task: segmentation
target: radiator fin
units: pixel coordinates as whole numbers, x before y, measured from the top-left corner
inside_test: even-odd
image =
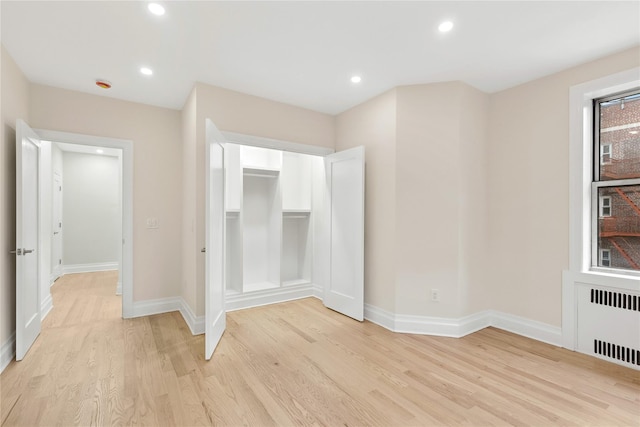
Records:
[[[600,340],[594,340],[594,353],[610,358],[619,360],[628,363],[640,366],[640,350],[614,344]]]
[[[590,291],[590,299],[591,303],[602,305],[634,311],[640,311],[640,296],[617,292],[608,291],[592,288]]]

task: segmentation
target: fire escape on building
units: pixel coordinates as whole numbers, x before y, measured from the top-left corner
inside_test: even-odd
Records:
[[[614,216],[602,218],[600,233],[600,237],[608,239],[611,244],[633,269],[640,270],[640,252],[637,247],[631,244],[627,238],[640,238],[640,208],[619,186],[614,190],[629,206],[632,210],[633,216],[618,217]],[[631,192],[640,199],[640,192],[633,190]]]

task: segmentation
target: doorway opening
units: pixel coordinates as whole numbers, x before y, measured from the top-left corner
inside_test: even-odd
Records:
[[[51,181],[52,185],[51,238],[51,285],[63,275],[86,273],[87,281],[91,281],[97,272],[111,272],[115,274],[107,275],[113,283],[113,294],[122,295],[122,273],[121,269],[122,249],[121,241],[122,231],[122,150],[118,149],[56,142],[51,140]]]
[[[41,236],[45,247],[49,242],[51,250],[51,269],[50,284],[61,275],[73,273],[100,272],[117,270],[117,285],[114,292],[122,296],[121,311],[123,319],[132,317],[133,293],[133,208],[133,149],[131,141],[44,130],[35,130],[43,141],[49,141],[51,145],[52,166],[49,181],[44,183],[55,190],[58,183],[58,194],[52,194],[51,236]]]

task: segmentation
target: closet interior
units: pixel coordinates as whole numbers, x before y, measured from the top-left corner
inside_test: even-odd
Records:
[[[312,294],[314,279],[319,273],[317,266],[319,260],[322,207],[324,183],[324,157],[229,143],[224,148],[226,223],[226,291],[227,309],[241,308],[262,303],[273,302]]]

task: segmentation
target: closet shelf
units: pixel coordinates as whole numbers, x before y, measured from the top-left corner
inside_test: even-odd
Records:
[[[250,283],[245,283],[243,286],[243,291],[244,293],[278,288],[280,286],[276,283],[270,282],[264,281],[266,282]]]
[[[290,286],[303,285],[307,285],[311,283],[310,280],[306,279],[296,279],[294,280],[283,281],[281,285],[285,287]]]
[[[240,214],[239,210],[229,210],[227,211],[226,212],[226,218],[229,219],[238,219]]]
[[[246,167],[246,165],[243,169],[243,174],[246,176],[264,177],[269,178],[276,178],[279,176],[280,170],[276,169],[266,168]]]
[[[309,209],[283,209],[282,213],[283,217],[283,218],[290,219],[300,219],[309,218],[310,214],[311,213]]]

